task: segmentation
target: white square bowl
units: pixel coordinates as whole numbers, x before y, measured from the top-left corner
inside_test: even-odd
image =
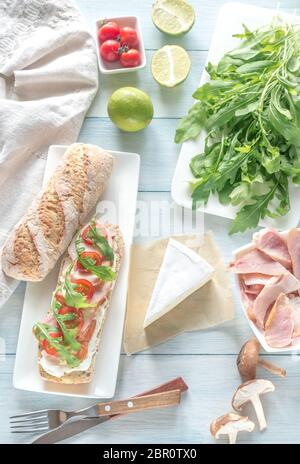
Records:
[[[244,315],[245,315],[246,319],[259,342],[265,351],[269,353],[293,352],[300,351],[300,337],[296,338],[291,346],[280,348],[273,348],[268,345],[264,336],[264,334],[249,318],[247,313],[247,309],[243,302],[241,295],[238,277],[238,275],[234,275],[239,289],[240,301]],[[252,242],[238,249],[237,248],[233,253],[235,259],[242,253],[250,251],[255,247]],[[283,237],[287,236],[288,231],[279,232]]]
[[[98,62],[101,73],[106,74],[114,74],[131,72],[136,71],[145,67],[146,65],[146,57],[142,34],[138,18],[137,16],[122,16],[120,17],[104,18],[96,20],[95,31],[95,38],[96,38]],[[107,22],[109,21],[113,21],[117,23],[120,27],[131,27],[135,29],[137,33],[139,44],[139,49],[141,60],[141,64],[135,67],[127,68],[122,66],[119,61],[113,62],[107,62],[103,60],[100,54],[100,44],[98,38],[98,32],[99,28],[103,25],[103,22]]]

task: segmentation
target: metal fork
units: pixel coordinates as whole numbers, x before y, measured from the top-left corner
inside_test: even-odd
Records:
[[[46,410],[46,409],[13,416],[10,417],[10,427],[12,433],[40,433],[57,428],[71,418],[74,417],[88,418],[103,417],[119,414],[126,414],[143,410],[172,406],[179,404],[181,392],[180,390],[172,390],[166,392],[132,398],[124,400],[120,400],[102,403],[98,403],[90,407],[74,411],[65,411],[57,409]]]

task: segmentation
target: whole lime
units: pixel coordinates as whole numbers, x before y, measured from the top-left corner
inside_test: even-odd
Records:
[[[153,105],[149,95],[139,89],[132,87],[123,87],[114,92],[109,99],[107,109],[109,117],[116,126],[124,131],[131,132],[139,131],[145,128],[151,121],[153,117]]]

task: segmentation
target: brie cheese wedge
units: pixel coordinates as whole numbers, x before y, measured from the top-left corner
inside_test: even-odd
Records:
[[[174,239],[170,239],[168,243],[164,257],[155,285],[153,292],[146,314],[144,322],[144,329],[171,310],[193,293],[207,283],[212,277],[215,269],[194,251]]]

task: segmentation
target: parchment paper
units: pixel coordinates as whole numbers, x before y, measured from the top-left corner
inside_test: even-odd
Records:
[[[144,319],[169,238],[153,241],[145,245],[141,244],[133,244],[131,252],[131,261],[129,279],[127,310],[124,337],[124,349],[127,354],[131,354],[141,351],[158,344],[184,331],[201,330],[217,325],[234,318],[234,308],[231,285],[222,256],[210,231],[201,236],[189,235],[174,236],[173,238],[194,250],[214,267],[216,271],[212,280],[181,303],[172,310],[145,329],[143,327]]]

